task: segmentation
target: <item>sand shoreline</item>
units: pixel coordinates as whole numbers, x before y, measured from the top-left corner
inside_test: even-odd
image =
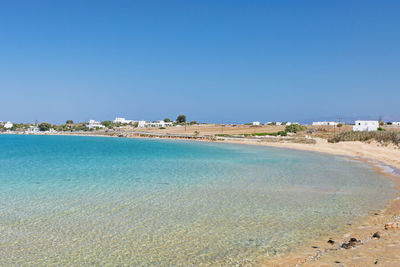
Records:
[[[397,198],[390,200],[388,204],[384,209],[364,218],[354,221],[351,226],[338,230],[338,234],[333,236],[327,236],[313,241],[309,248],[298,250],[281,257],[275,257],[266,260],[263,266],[356,266],[363,265],[368,266],[378,264],[382,266],[397,266],[400,261],[400,228],[384,230],[384,224],[393,221],[393,216],[400,215],[400,167],[400,149],[393,146],[382,146],[374,142],[368,144],[360,142],[347,142],[332,144],[323,139],[316,139],[316,144],[308,144],[277,142],[263,142],[257,139],[253,140],[225,140],[219,139],[214,141],[205,139],[200,140],[192,139],[194,141],[228,143],[250,145],[265,146],[315,152],[347,157],[352,159],[364,161],[372,165],[375,169],[393,182],[397,190]],[[351,236],[363,242],[354,248],[346,249],[341,249],[339,245],[348,240]],[[117,137],[119,136],[101,135],[77,134],[62,133],[64,134],[45,134],[49,135],[86,136],[111,137]],[[123,137],[131,138],[164,139],[161,137],[144,137],[132,135],[128,135]],[[377,239],[371,236],[378,231],[381,237]],[[336,242],[332,245],[327,242],[330,238]],[[393,173],[388,173],[387,167],[393,168]],[[168,137],[168,139],[174,139],[181,140],[181,138]]]

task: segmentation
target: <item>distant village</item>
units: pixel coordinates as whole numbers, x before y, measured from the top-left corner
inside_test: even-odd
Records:
[[[88,122],[80,123],[75,123],[71,120],[67,120],[65,124],[58,125],[47,123],[48,122],[26,124],[20,123],[15,123],[8,121],[4,122],[0,120],[0,132],[23,132],[28,134],[32,134],[44,132],[48,133],[65,132],[73,132],[92,131],[125,127],[142,128],[155,128],[164,129],[168,127],[181,127],[187,125],[200,124],[195,121],[187,122],[185,115],[179,115],[175,121],[172,121],[168,118],[161,120],[154,121],[136,120],[131,120],[121,117],[117,117],[112,121],[103,121],[89,120]],[[400,126],[400,122],[388,122],[369,120],[356,120],[353,125],[353,131],[379,131],[383,125],[387,125]],[[258,121],[253,122],[244,124],[256,127],[266,125],[282,125],[286,126],[295,125],[302,125],[297,122],[268,122],[262,123]],[[341,127],[344,123],[332,121],[317,121],[310,124],[313,126],[326,126]],[[206,125],[206,122],[201,124]]]

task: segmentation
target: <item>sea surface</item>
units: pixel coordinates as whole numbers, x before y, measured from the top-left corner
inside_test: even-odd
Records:
[[[372,170],[369,165],[348,159],[316,153],[282,149],[229,144],[164,140],[157,140],[96,137],[0,135],[0,266],[14,265],[31,266],[54,265],[79,266],[166,266],[256,264],[266,258],[287,253],[322,235],[339,229],[356,218],[367,215],[377,209],[383,208],[389,199],[396,195],[391,182]]]

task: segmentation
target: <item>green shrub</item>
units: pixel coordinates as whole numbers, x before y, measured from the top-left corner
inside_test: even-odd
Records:
[[[287,132],[285,131],[281,131],[277,132],[279,136],[287,136]]]
[[[292,125],[287,125],[285,128],[285,132],[288,133],[295,133],[303,131],[307,129],[305,126],[297,124],[290,124]]]
[[[39,130],[42,131],[46,131],[50,130],[51,126],[51,125],[50,123],[42,122],[44,123],[40,123],[38,126]]]

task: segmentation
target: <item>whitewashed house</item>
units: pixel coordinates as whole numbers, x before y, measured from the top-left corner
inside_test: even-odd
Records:
[[[162,120],[161,120],[157,122],[159,124],[155,127],[169,127],[173,125],[172,122],[166,122]]]
[[[128,120],[124,118],[120,117],[116,117],[114,121],[112,122],[116,123],[127,124],[131,124],[135,122],[132,120]]]
[[[13,127],[13,123],[12,123],[8,121],[9,122],[7,122],[4,124],[4,128],[9,129],[11,129]]]
[[[260,122],[259,121],[255,121],[251,124],[254,126],[260,126]]]
[[[27,133],[32,134],[39,133],[40,131],[38,127],[36,126],[29,126],[28,131],[27,129]]]
[[[331,121],[321,121],[317,122],[313,122],[312,125],[317,126],[337,126],[338,124],[337,122]]]
[[[392,122],[392,125],[399,126],[400,126],[400,122]]]
[[[158,120],[160,121],[149,122],[143,121],[138,121],[138,128],[153,127],[169,127],[173,125],[173,123],[171,122],[166,122],[162,120]]]
[[[355,120],[355,125],[353,127],[353,131],[377,131],[377,130],[379,127],[379,121],[367,121],[357,120],[356,122]]]
[[[146,121],[141,120],[143,121],[138,121],[138,128],[143,128],[147,127],[146,124],[147,124]]]
[[[89,129],[104,128],[106,127],[103,125],[98,121],[93,120],[89,120],[89,122],[87,126]]]

